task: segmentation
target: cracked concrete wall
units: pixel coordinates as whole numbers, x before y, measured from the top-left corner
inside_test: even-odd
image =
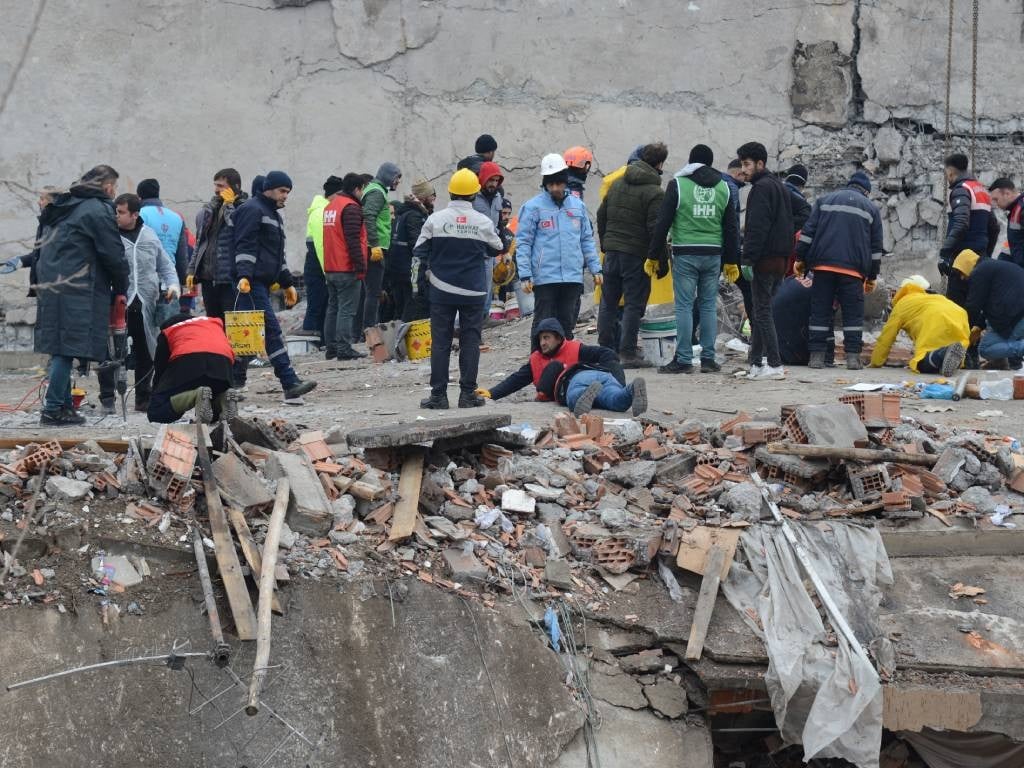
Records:
[[[617,168],[635,144],[659,138],[670,144],[669,168],[681,167],[693,142],[707,142],[723,161],[742,142],[755,139],[767,144],[779,166],[800,159],[810,165],[813,193],[834,186],[862,162],[879,176],[889,241],[897,257],[916,263],[936,244],[935,209],[942,195],[937,164],[944,147],[946,7],[902,0],[793,0],[771,4],[752,0],[598,0],[585,4],[561,0],[112,0],[102,3],[29,0],[6,9],[0,51],[0,257],[25,251],[34,234],[34,190],[45,184],[64,184],[96,162],[109,162],[121,171],[124,189],[149,175],[161,179],[165,200],[190,217],[210,193],[212,171],[231,164],[246,178],[271,168],[285,168],[297,183],[287,213],[292,267],[302,264],[306,204],[329,173],[374,169],[384,160],[396,160],[404,170],[403,192],[418,175],[443,181],[480,132],[495,134],[510,193],[518,203],[536,190],[539,157],[578,143],[594,148],[596,176]],[[1018,0],[984,2],[980,22],[980,130],[988,136],[979,168],[992,173],[1020,172],[1024,109],[1017,94],[1014,51],[1024,26],[1024,9]],[[962,134],[970,124],[970,24],[968,3],[959,3],[954,42],[953,130]],[[24,286],[28,276],[19,272],[5,283]],[[3,291],[5,306],[16,304],[16,291]]]

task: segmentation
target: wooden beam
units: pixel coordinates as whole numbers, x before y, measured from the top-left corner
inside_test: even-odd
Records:
[[[695,609],[685,656],[686,660],[691,661],[700,659],[713,611],[718,592],[722,567],[726,553],[722,547],[716,545],[709,550],[705,572],[701,584],[697,602]]]
[[[394,541],[405,539],[412,535],[415,529],[424,464],[424,454],[420,450],[408,455],[402,466],[398,489],[398,498],[392,519],[392,526],[389,536],[389,540]]]
[[[262,561],[259,548],[253,537],[250,529],[242,511],[233,507],[228,507],[227,512],[228,518],[235,530],[244,556],[251,570],[254,580],[259,583],[262,566]],[[272,597],[272,608],[275,614],[283,615],[283,611],[276,593]]]
[[[0,450],[7,450],[33,443],[53,442],[54,438],[39,436],[27,436],[23,438],[0,438]],[[126,453],[128,448],[128,440],[102,439],[95,439],[96,443],[105,451],[112,453]],[[56,439],[63,449],[73,448],[91,438],[70,438]]]
[[[900,451],[859,448],[848,448],[787,443],[769,443],[766,451],[774,454],[793,455],[808,458],[822,458],[869,462],[887,462],[929,467],[933,466],[938,460],[938,456],[918,453],[905,453]]]
[[[209,519],[218,567],[229,601],[238,637],[242,640],[255,640],[257,631],[256,616],[241,568],[228,523],[221,501],[206,443],[207,436],[203,423],[196,423],[197,443],[197,458],[201,469]]]

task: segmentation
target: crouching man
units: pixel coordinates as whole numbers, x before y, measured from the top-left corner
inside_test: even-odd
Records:
[[[587,413],[594,407],[623,413],[631,408],[634,416],[647,410],[646,384],[643,378],[637,378],[627,386],[622,366],[614,351],[606,347],[584,344],[578,340],[566,340],[562,326],[556,318],[548,318],[539,322],[535,331],[534,346],[538,347],[524,365],[490,390],[478,388],[477,395],[498,401],[532,383],[536,387],[538,400],[557,402],[571,408],[576,415]]]
[[[230,389],[232,369],[235,357],[224,331],[223,320],[215,317],[195,317],[180,313],[163,323],[157,342],[154,364],[154,381],[147,414],[149,421],[157,423],[170,423],[178,420],[191,409],[195,408],[197,420],[208,424],[223,415],[227,418],[237,415],[237,401],[241,398],[238,392]]]

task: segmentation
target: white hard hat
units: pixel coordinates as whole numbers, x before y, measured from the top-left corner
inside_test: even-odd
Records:
[[[918,274],[916,274],[903,279],[900,284],[900,288],[910,285],[915,285],[926,291],[930,289],[930,283],[926,278]]]
[[[542,176],[547,176],[567,170],[567,165],[562,155],[557,153],[550,153],[543,157],[541,163],[541,172]]]

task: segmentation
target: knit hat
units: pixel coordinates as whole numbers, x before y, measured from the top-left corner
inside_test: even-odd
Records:
[[[288,188],[289,190],[293,188],[292,180],[285,172],[275,170],[267,173],[263,185],[263,192],[279,188]]]
[[[327,198],[341,191],[343,187],[343,179],[335,175],[330,175],[324,183],[323,188],[324,194]]]
[[[908,285],[915,285],[926,291],[930,288],[930,283],[926,278],[918,274],[916,274],[903,279],[900,284],[900,289]]]
[[[384,162],[379,167],[376,174],[376,179],[382,183],[386,187],[390,188],[394,183],[402,174],[401,169],[395,163],[389,162]]]
[[[498,145],[494,137],[488,134],[483,134],[476,139],[475,146],[475,152],[481,154],[483,153],[496,151]]]
[[[152,178],[148,178],[139,182],[136,189],[136,194],[142,199],[159,198],[160,194],[160,186],[158,180]]]
[[[808,178],[808,171],[805,165],[797,163],[791,166],[785,173],[784,180],[797,186],[802,187],[806,185]]]
[[[504,177],[498,164],[492,161],[486,161],[481,164],[478,174],[478,179],[482,187],[490,178],[497,176],[499,180],[499,185],[504,181]]]
[[[848,186],[857,186],[863,189],[867,193],[871,192],[872,186],[871,181],[867,173],[862,170],[857,170],[850,178],[848,182]]]
[[[627,165],[635,162],[640,160],[643,151],[646,146],[645,144],[641,144],[636,146],[627,159]]]
[[[429,180],[422,178],[413,183],[411,190],[413,195],[417,198],[421,200],[425,199],[431,196],[436,196],[436,191],[435,189]]]
[[[507,209],[512,210],[513,207],[511,199],[507,197],[503,197],[502,202],[502,209]]]
[[[255,197],[261,194],[264,190],[266,177],[262,175],[256,175],[251,182],[251,189],[250,193],[251,197]]]
[[[966,279],[970,276],[978,262],[980,257],[974,250],[966,249],[961,251],[953,261],[952,267],[962,273]]]
[[[555,387],[559,377],[564,369],[564,364],[558,361],[552,361],[547,364],[543,370],[538,380],[536,387],[537,391],[542,394],[550,400],[555,400]]]
[[[696,144],[690,151],[688,159],[688,163],[700,163],[709,166],[713,165],[714,159],[713,151],[707,145],[701,144]]]

